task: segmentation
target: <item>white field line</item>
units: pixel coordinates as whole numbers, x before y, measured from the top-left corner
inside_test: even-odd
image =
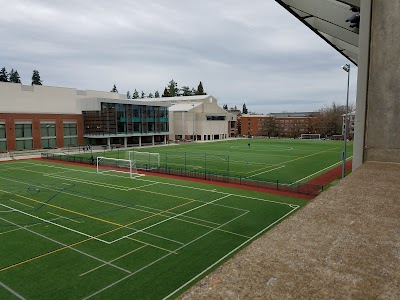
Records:
[[[16,231],[21,230],[21,229],[35,226],[43,224],[44,223],[34,223],[36,224],[22,226],[22,228],[16,228],[8,231],[2,232],[1,231],[0,235]]]
[[[34,231],[20,225],[13,222],[0,217],[0,219],[27,231],[34,234],[51,241],[55,243],[79,253],[83,255],[91,258],[95,260],[103,263],[120,270],[127,273],[132,273],[132,272],[113,264],[105,261],[101,259],[89,254],[58,241],[53,239]]]
[[[1,286],[12,294],[16,297],[20,299],[24,300],[27,298],[25,298],[15,291],[6,285],[4,283],[0,282],[0,286]]]
[[[265,173],[267,173],[275,170],[280,169],[286,166],[285,165],[271,169],[261,172],[255,174],[250,176],[245,177],[246,179],[249,178]]]
[[[173,253],[169,253],[157,259],[145,266],[118,280],[99,290],[94,293],[93,293],[82,299],[83,300],[85,300],[91,298],[112,287],[121,282],[142,271],[155,264],[171,255]],[[178,251],[188,246],[206,236],[224,226],[232,222],[246,214],[248,213],[244,211],[244,213],[230,220],[211,230],[193,240],[178,248],[174,251]],[[230,254],[231,253],[246,243],[245,241],[244,243],[228,254]],[[223,259],[227,256],[226,254]]]
[[[331,168],[342,163],[342,161],[340,161],[330,166],[316,172],[310,175],[299,180],[294,182],[295,183],[297,183],[309,178],[310,177],[311,177],[326,170]],[[345,160],[348,160],[352,158],[353,156],[350,157]]]
[[[154,182],[162,184],[167,185],[197,190],[209,192],[214,192],[220,194],[227,194],[229,193],[218,191],[216,191],[212,189],[207,189],[188,186],[181,185],[179,184],[169,183],[140,178],[135,179],[139,181]],[[267,202],[275,203],[277,204],[290,206],[289,204],[276,201],[267,199],[263,199],[259,198],[240,195],[235,194],[229,194],[237,197],[241,197],[260,201]],[[95,174],[94,172],[64,168],[62,167],[46,165],[34,163],[28,163],[30,164],[48,167],[68,170],[72,170],[76,172],[87,173]],[[125,178],[127,177],[120,176],[116,176],[121,178]],[[230,207],[233,209],[237,209],[239,208]],[[311,154],[313,155],[320,154],[318,153],[314,153],[316,154]],[[222,206],[218,204],[214,204],[220,206]]]
[[[271,165],[272,166],[277,166],[285,164],[291,162],[306,158],[308,157],[317,155],[323,153],[331,151],[334,149],[337,149],[338,147],[330,149],[329,150],[325,150],[314,153],[307,155],[299,157],[289,160],[279,163]],[[266,168],[262,168],[258,170],[261,170]]]
[[[168,295],[163,298],[163,300],[167,299],[172,296],[186,286],[211,269],[232,254],[252,240],[263,233],[270,228],[270,227],[279,222],[287,216],[297,209],[298,208],[293,208],[293,210],[292,210],[266,227],[238,246],[232,250],[224,256],[215,262],[207,268],[192,278],[174,291]],[[134,275],[134,273],[127,275],[126,277]]]
[[[82,198],[88,200],[107,204],[119,207],[123,207],[128,209],[140,211],[152,214],[154,212],[143,210],[128,206],[124,206],[119,204],[114,203],[100,200],[84,196],[77,194],[70,193],[65,191],[62,191],[62,193],[76,197]],[[183,245],[184,243],[151,233],[145,232],[143,233],[149,235],[150,235],[155,237],[173,242]],[[60,190],[54,189],[53,189],[44,184],[43,184],[39,186],[45,189],[54,191],[58,191]],[[26,182],[22,182],[15,180],[3,177],[0,176],[0,178],[9,180],[15,182],[26,184],[28,184]],[[139,230],[128,226],[121,226],[121,228],[125,228],[136,231]],[[13,210],[10,210],[6,212],[13,212]],[[110,242],[105,242],[108,243]]]
[[[127,189],[128,191],[131,190],[135,189],[139,189],[150,186],[154,185],[159,184],[159,182],[156,182],[152,183],[141,186],[133,188],[129,188]]]
[[[87,234],[70,228],[53,222],[36,216],[30,214],[25,212],[8,206],[0,203],[1,206],[11,209],[20,213],[31,217],[56,226],[75,233],[82,235],[101,242],[108,244],[110,244],[111,243]]]
[[[73,222],[78,223],[82,223],[78,221],[77,221],[61,215],[56,214],[51,212],[46,212],[49,214],[59,217],[61,219],[66,219]]]
[[[135,239],[131,237],[127,237],[127,239],[144,244],[144,245],[148,246],[165,251],[170,253],[178,255],[176,254],[178,254],[175,250],[171,250],[161,247],[157,246],[153,244],[148,243],[137,239]]]
[[[153,224],[135,232],[122,237],[114,240],[114,241],[110,242],[113,243],[123,239],[144,231],[155,226],[157,226],[168,221],[176,218],[179,216],[185,215],[186,214],[190,212],[198,209],[207,205],[212,204],[212,203],[223,199],[229,197],[229,195],[227,195],[209,202],[194,208],[186,211],[182,213],[176,214],[176,215],[163,220],[159,222]],[[246,214],[248,212],[247,210]]]
[[[142,246],[133,250],[118,257],[112,260],[108,261],[108,263],[110,263],[115,262],[115,261],[120,259],[133,253],[147,246],[145,245]],[[79,276],[83,276],[88,274],[107,265],[108,264],[102,264],[90,270],[79,275]]]
[[[34,208],[33,206],[26,204],[20,202],[12,199],[8,199],[11,201],[19,204],[27,207]]]

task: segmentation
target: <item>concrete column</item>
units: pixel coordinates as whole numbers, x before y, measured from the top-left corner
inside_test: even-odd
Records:
[[[111,149],[111,138],[107,138],[107,145],[108,149]]]
[[[139,147],[143,146],[142,145],[142,141],[141,143],[142,139],[141,141],[141,136],[139,136]]]
[[[127,142],[128,138],[126,137],[124,137],[124,148],[127,148],[128,146]]]
[[[370,43],[368,77],[365,133],[364,150],[364,160],[385,162],[400,163],[400,135],[399,131],[400,125],[400,103],[399,99],[400,91],[400,71],[399,67],[400,61],[399,51],[400,45],[400,40],[398,37],[400,30],[400,24],[397,19],[400,14],[400,8],[399,1],[375,0],[372,1]]]
[[[152,139],[152,145],[155,145],[155,139],[153,134]]]

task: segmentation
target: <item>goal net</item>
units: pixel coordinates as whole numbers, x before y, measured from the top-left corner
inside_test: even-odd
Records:
[[[301,134],[301,139],[313,139],[320,140],[320,134]]]
[[[135,161],[136,163],[137,168],[142,169],[156,169],[160,167],[160,154],[158,153],[145,152],[135,151],[128,151],[126,152],[126,156],[125,158],[130,161]]]
[[[97,157],[96,161],[96,165],[97,173],[101,173],[116,172],[124,174],[132,178],[132,177],[137,176],[142,176],[137,171],[136,165],[135,161],[120,159],[104,157]]]

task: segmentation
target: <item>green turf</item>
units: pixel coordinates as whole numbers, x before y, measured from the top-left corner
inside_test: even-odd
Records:
[[[242,139],[203,143],[199,142],[174,145],[140,148],[135,148],[136,151],[160,153],[160,168],[181,169],[194,172],[208,170],[206,172],[228,174],[232,176],[239,176],[243,179],[248,179],[256,181],[273,181],[278,180],[282,182],[306,182],[332,168],[340,165],[343,146],[343,141],[307,140],[281,139],[269,139],[259,138],[257,139]],[[124,150],[114,149],[113,151],[95,152],[93,156],[104,156],[125,159],[127,156]],[[149,164],[149,158],[136,158],[138,165]],[[347,142],[347,159],[352,156],[352,142]],[[89,156],[90,152],[83,155]]]
[[[0,283],[0,299],[15,299],[15,295],[6,289],[4,285],[26,299],[82,299],[87,297],[95,299],[161,299],[169,295],[173,298],[266,230],[306,204],[307,200],[298,199],[218,186],[147,176],[132,179],[119,173],[96,174],[95,169],[30,160],[0,163]]]

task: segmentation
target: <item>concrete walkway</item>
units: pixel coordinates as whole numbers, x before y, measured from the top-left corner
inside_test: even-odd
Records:
[[[365,164],[336,185],[320,195],[304,208],[274,228],[212,273],[180,297],[182,299],[391,299],[400,299],[400,164],[391,164],[370,162]]]

